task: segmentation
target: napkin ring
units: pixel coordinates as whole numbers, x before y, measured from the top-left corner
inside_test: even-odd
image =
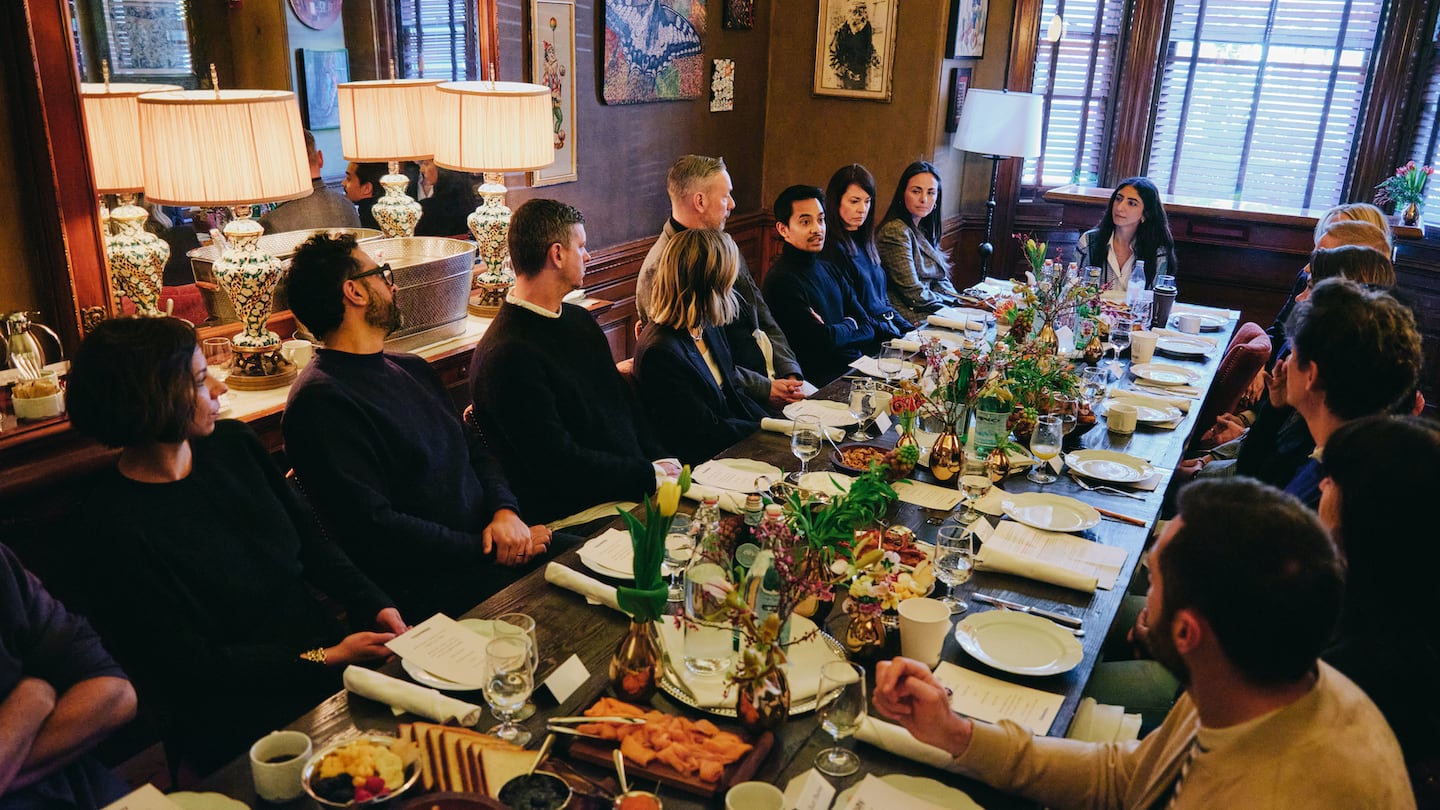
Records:
[[[323,665],[327,664],[327,656],[325,647],[318,647],[313,649],[305,651],[300,654],[300,658],[307,661]]]

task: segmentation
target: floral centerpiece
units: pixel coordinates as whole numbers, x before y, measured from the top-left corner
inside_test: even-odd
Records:
[[[1393,202],[1395,212],[1400,213],[1405,224],[1414,225],[1419,219],[1420,211],[1425,201],[1425,188],[1434,169],[1430,166],[1417,166],[1413,160],[1404,165],[1396,168],[1395,173],[1376,186],[1375,202],[1381,206]]]
[[[842,644],[850,655],[861,660],[869,660],[883,652],[887,633],[887,612],[893,613],[904,600],[928,595],[934,587],[935,577],[932,563],[923,561],[911,571],[901,570],[899,552],[884,549],[879,530],[857,531],[852,558],[835,560],[832,569],[845,585],[848,596],[844,609],[849,618]]]
[[[1055,329],[1068,322],[1073,322],[1078,315],[1098,314],[1101,310],[1100,289],[1092,285],[1080,274],[1072,274],[1061,267],[1047,277],[1041,277],[1037,268],[1036,279],[1033,283],[1014,281],[1014,295],[1041,320],[1042,327],[1035,339],[1053,351],[1056,347]],[[1029,256],[1031,251],[1028,245],[1036,245],[1033,238],[1017,236]],[[1011,335],[1023,340],[1026,333],[1012,329]],[[1039,259],[1043,262],[1044,243],[1038,243]],[[1031,263],[1035,263],[1036,256],[1030,255]]]
[[[642,521],[628,511],[619,510],[630,534],[633,553],[634,585],[617,587],[617,601],[621,609],[631,617],[631,626],[611,660],[609,670],[612,688],[621,699],[632,701],[647,701],[655,692],[663,672],[662,658],[654,624],[664,613],[669,589],[661,574],[666,538],[673,521],[681,495],[690,487],[690,468],[685,466],[678,481],[667,480],[658,487],[655,496],[645,498],[646,519]]]
[[[999,374],[987,381],[985,393],[1014,404],[1006,426],[1012,434],[1027,442],[1040,410],[1046,406],[1050,394],[1076,395],[1079,390],[1079,378],[1070,362],[1034,342],[1022,342],[1017,339],[1008,339],[997,343],[994,352],[1005,371],[1002,378]]]

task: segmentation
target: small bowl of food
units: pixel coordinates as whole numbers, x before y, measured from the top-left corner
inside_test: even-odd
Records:
[[[546,771],[535,771],[528,774],[515,777],[504,783],[496,797],[511,810],[562,810],[570,805],[573,796],[573,790],[565,780],[554,774]]]
[[[657,794],[646,791],[640,790],[631,790],[615,797],[612,810],[663,810],[663,805]]]
[[[416,783],[420,772],[417,753],[411,743],[383,735],[366,735],[332,744],[316,753],[306,765],[302,773],[302,785],[306,793],[322,805],[345,808],[376,804],[389,800],[403,793]]]
[[[36,379],[18,381],[12,385],[11,394],[13,408],[17,419],[38,420],[56,417],[64,413],[65,409],[64,393],[57,377],[52,370]]]

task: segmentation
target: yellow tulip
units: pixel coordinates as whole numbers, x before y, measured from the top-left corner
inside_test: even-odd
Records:
[[[672,517],[677,511],[681,493],[681,485],[674,481],[667,480],[659,486],[656,496],[656,504],[663,517]]]

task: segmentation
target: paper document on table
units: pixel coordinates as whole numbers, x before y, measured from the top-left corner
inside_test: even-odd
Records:
[[[850,367],[866,375],[882,379],[891,379],[888,375],[879,368],[879,362],[878,358],[867,356],[861,356],[850,363]],[[897,378],[902,380],[907,379],[917,378],[921,368],[915,362],[903,361]]]
[[[1012,521],[1006,521],[999,524],[994,533],[986,542],[987,546],[1018,556],[1032,559],[1069,570],[1088,577],[1095,577],[1099,587],[1108,590],[1112,589],[1128,555],[1124,548],[1104,545],[1073,535],[1037,530]]]
[[[714,488],[745,493],[755,492],[761,476],[768,478],[771,485],[781,479],[782,472],[779,468],[767,463],[743,458],[710,459],[696,467],[692,473],[692,480]]]
[[[486,660],[486,646],[490,639],[464,627],[449,617],[438,613],[403,634],[386,643],[387,647],[404,659],[439,677],[462,683],[475,682],[477,673],[483,673]]]
[[[893,810],[893,808],[906,808],[906,810],[944,810],[943,806],[915,796],[892,785],[871,774],[866,774],[855,790],[846,804],[838,810]]]
[[[586,561],[603,569],[627,574],[633,570],[634,560],[633,544],[629,533],[624,530],[612,528],[586,542],[579,551],[580,556]]]
[[[936,678],[953,691],[950,708],[964,715],[992,723],[1007,719],[1042,735],[1048,731],[1064,700],[1064,696],[1015,684],[965,669],[949,662],[942,662],[934,672]]]
[[[901,501],[929,509],[938,510],[952,510],[960,503],[962,496],[958,490],[907,479],[896,482],[895,489]]]
[[[102,810],[181,810],[180,805],[163,794],[153,785],[147,783],[134,791],[111,804],[105,806]]]

